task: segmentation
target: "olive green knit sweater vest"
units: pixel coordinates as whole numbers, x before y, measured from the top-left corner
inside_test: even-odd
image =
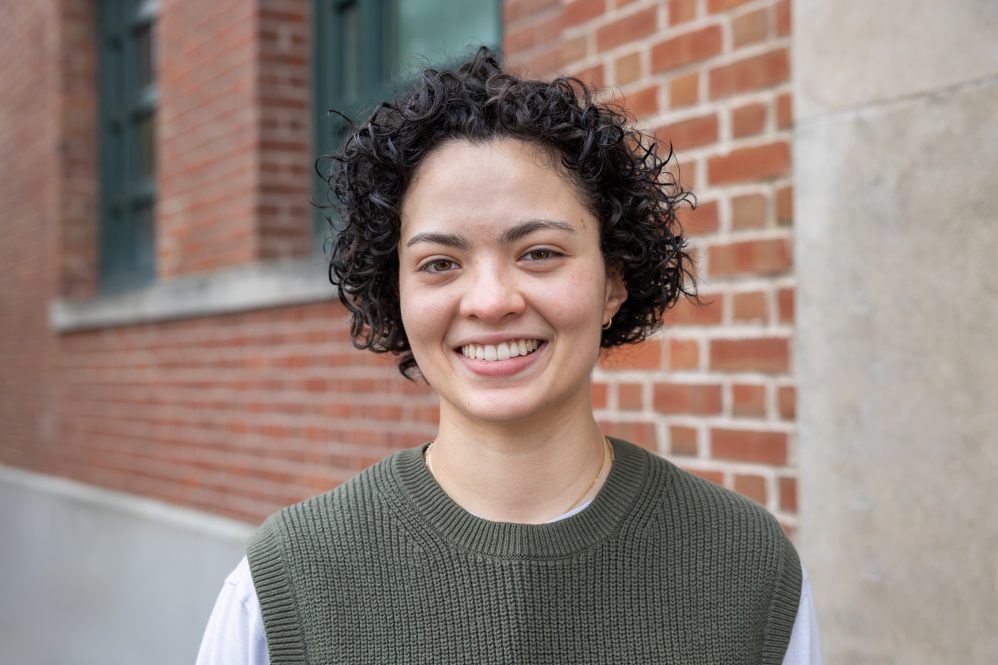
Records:
[[[632,444],[614,439],[616,460],[602,489],[586,509],[561,521],[539,525],[492,522],[468,514],[445,494],[424,466],[421,447],[398,451],[330,492],[285,509],[270,517],[250,541],[248,556],[263,615],[271,664],[382,663],[650,664],[781,664],[799,605],[801,570],[797,555],[777,523],[762,507],[687,473]]]

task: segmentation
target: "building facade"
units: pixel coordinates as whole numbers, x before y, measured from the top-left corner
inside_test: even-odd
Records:
[[[998,24],[993,4],[978,0],[952,11],[937,2],[861,4],[835,12],[816,0],[492,0],[479,2],[376,0],[115,0],[44,0],[0,3],[0,209],[6,278],[0,284],[0,449],[5,524],[23,546],[9,551],[10,568],[26,570],[10,586],[40,617],[51,610],[34,592],[39,577],[61,580],[48,594],[116,569],[121,575],[73,598],[60,616],[71,636],[91,603],[124,622],[135,640],[116,641],[97,623],[86,623],[96,651],[115,643],[123,663],[141,654],[151,663],[191,658],[213,598],[251,526],[278,508],[333,487],[394,450],[427,441],[435,432],[436,400],[426,386],[402,379],[390,358],[353,350],[346,315],[327,279],[322,247],[331,231],[311,202],[326,196],[313,166],[342,128],[331,108],[354,115],[422,66],[451,64],[476,43],[500,47],[508,65],[531,77],[567,73],[594,84],[676,152],[676,176],[700,201],[682,217],[697,262],[702,306],[682,304],[668,314],[664,331],[645,343],[606,354],[595,374],[594,407],[604,429],[767,506],[816,563],[812,573],[831,662],[888,662],[899,638],[888,621],[878,634],[850,641],[859,620],[852,606],[919,574],[893,562],[827,554],[884,537],[881,529],[854,530],[856,483],[830,481],[824,469],[840,469],[837,479],[864,477],[867,501],[885,501],[905,484],[901,472],[876,484],[883,464],[909,463],[903,448],[867,440],[877,418],[861,405],[903,387],[906,370],[919,347],[898,355],[891,371],[876,367],[877,350],[892,346],[906,328],[925,326],[922,309],[895,311],[876,335],[833,325],[870,316],[827,296],[882,256],[835,227],[870,190],[854,191],[856,174],[879,175],[912,165],[885,158],[873,174],[836,132],[846,126],[886,131],[899,99],[932,102],[938,127],[957,117],[976,170],[994,165],[995,123],[978,113],[994,95],[998,61],[985,36]],[[870,28],[908,13],[919,30],[953,20],[964,32],[933,33],[936,43],[962,49],[961,61],[937,76],[869,63],[919,60],[915,37]],[[995,397],[992,361],[972,360],[998,316],[988,309],[960,328],[960,354],[943,353],[963,375],[980,375],[977,395]],[[934,231],[919,211],[905,210],[906,180],[872,222],[886,234],[900,218],[912,245],[903,266],[922,261]],[[995,415],[982,415],[975,405],[963,410],[966,433],[940,442],[975,473],[995,470],[997,462],[964,441],[994,439]],[[982,200],[964,216],[973,257],[995,249],[994,202],[971,185],[965,200]],[[941,420],[947,403],[914,401],[906,422],[915,438]],[[36,631],[7,620],[8,651],[29,663]],[[973,567],[998,586],[995,528],[989,528]],[[984,489],[936,511],[944,534],[949,513],[998,498]],[[973,294],[996,293],[974,260],[961,284]],[[956,630],[964,645],[980,643],[990,618]],[[884,294],[901,294],[901,267],[884,276]],[[857,43],[870,50],[870,59],[838,57]],[[849,362],[857,334],[867,368]],[[888,156],[905,142],[903,132],[879,147]],[[978,95],[952,110],[935,102]],[[985,647],[969,646],[960,662],[973,662]],[[905,609],[918,627],[930,614]],[[37,532],[38,520],[55,525],[51,534]],[[117,543],[110,551],[94,546],[93,539]],[[863,369],[885,379],[865,384]],[[852,437],[846,445],[821,432]],[[985,617],[997,604],[979,601]]]

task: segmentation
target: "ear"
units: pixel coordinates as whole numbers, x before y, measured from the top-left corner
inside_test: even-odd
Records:
[[[618,311],[621,306],[627,299],[627,291],[622,278],[618,271],[612,271],[607,273],[606,280],[605,299],[605,303],[602,321],[605,322],[611,319]]]

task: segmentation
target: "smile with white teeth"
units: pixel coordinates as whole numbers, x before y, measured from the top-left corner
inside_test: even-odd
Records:
[[[466,358],[489,361],[506,360],[513,357],[528,355],[537,349],[541,342],[535,339],[517,339],[493,345],[468,344],[460,347],[461,352]]]

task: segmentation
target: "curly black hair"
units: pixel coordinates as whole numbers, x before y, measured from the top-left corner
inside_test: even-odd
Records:
[[[406,191],[424,157],[452,138],[481,143],[507,137],[540,144],[552,150],[576,185],[584,203],[599,221],[601,250],[608,269],[621,275],[628,296],[601,337],[602,348],[642,341],[660,326],[663,313],[682,296],[696,297],[692,263],[675,211],[683,204],[696,205],[691,193],[683,190],[666,167],[673,156],[671,145],[663,159],[654,140],[633,128],[624,110],[595,102],[595,91],[576,78],[560,77],[548,82],[524,79],[503,71],[490,50],[481,46],[475,55],[455,70],[426,69],[412,89],[390,102],[381,103],[365,122],[352,126],[340,150],[317,161],[317,170],[329,186],[327,206],[338,213],[329,266],[329,280],[338,287],[339,299],[352,315],[351,334],[356,348],[397,354],[401,373],[411,380],[419,371],[401,320],[397,252],[401,226],[400,211]]]

